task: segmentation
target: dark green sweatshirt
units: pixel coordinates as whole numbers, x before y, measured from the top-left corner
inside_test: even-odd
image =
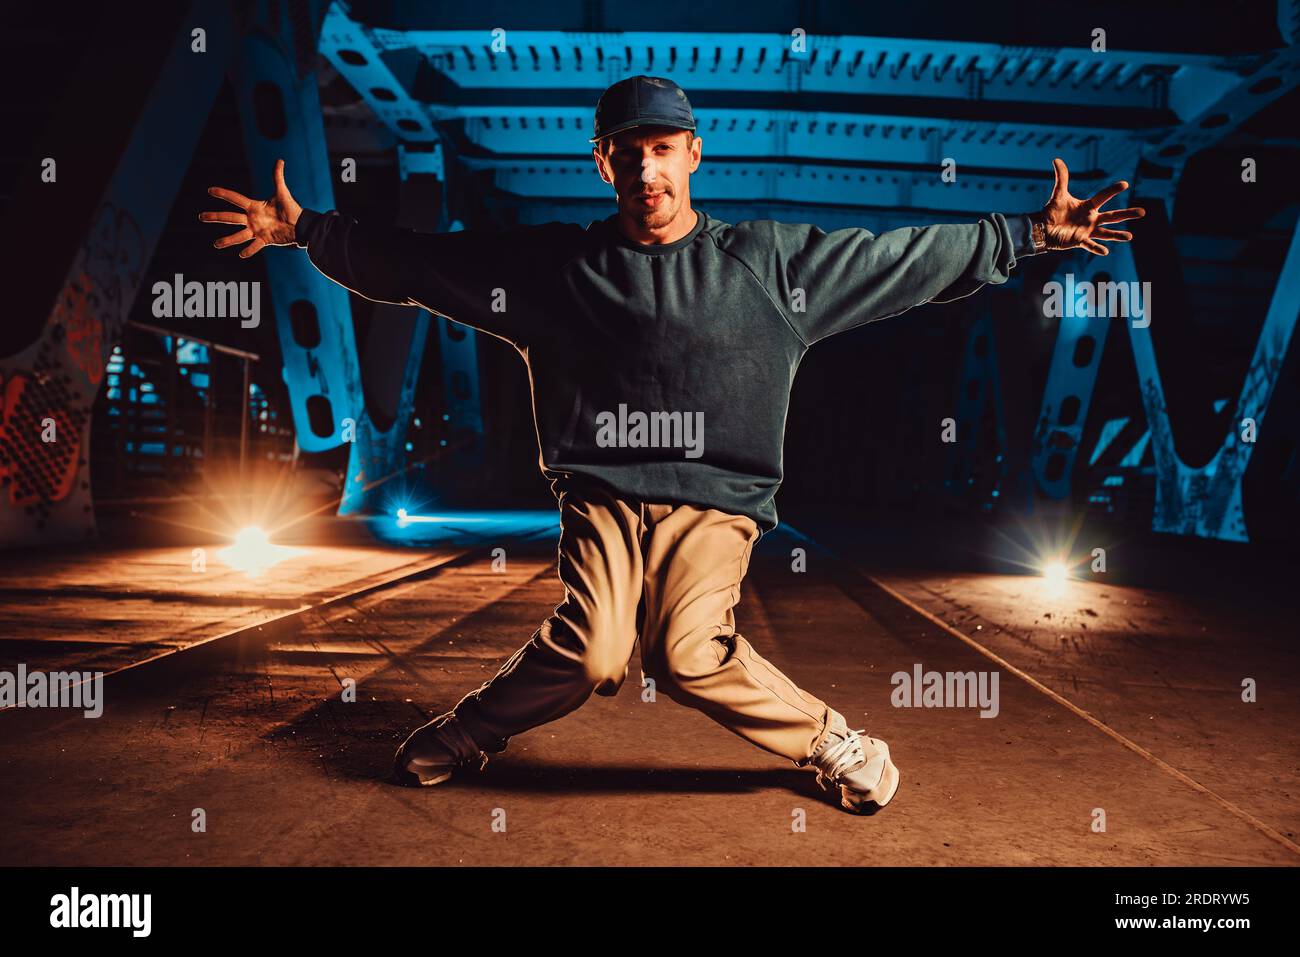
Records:
[[[419,306],[510,342],[523,357],[529,372],[541,467],[557,495],[573,483],[594,479],[635,500],[693,504],[750,516],[765,533],[778,523],[773,500],[783,476],[783,437],[792,380],[808,346],[834,334],[932,301],[943,302],[969,295],[985,283],[1003,283],[1019,257],[1033,254],[1029,218],[994,213],[973,223],[897,229],[877,235],[859,227],[834,230],[765,220],[727,224],[697,209],[698,221],[690,233],[672,244],[641,245],[621,235],[614,215],[587,227],[558,222],[498,230],[429,234],[361,224],[348,215],[302,210],[296,237],[321,273],[370,300]]]

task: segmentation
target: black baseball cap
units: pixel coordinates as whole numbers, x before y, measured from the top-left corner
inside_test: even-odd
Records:
[[[673,81],[665,78],[640,75],[623,79],[607,88],[601,96],[595,112],[594,136],[588,141],[594,143],[607,136],[641,125],[659,125],[695,131],[696,123],[690,104],[684,91]]]

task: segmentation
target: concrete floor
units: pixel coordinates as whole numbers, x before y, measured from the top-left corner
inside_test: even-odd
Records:
[[[295,609],[397,574],[421,559],[425,553],[379,547],[335,544],[302,549],[256,578],[225,566],[217,556],[227,543],[213,541],[194,546],[206,552],[202,571],[196,571],[191,547],[112,548],[24,555],[19,570],[12,559],[0,568],[0,620],[8,626],[0,637],[0,668],[12,670],[18,662],[48,670],[69,668],[110,671],[238,629],[260,623]]]
[[[627,864],[951,864],[1210,865],[1295,864],[1300,716],[1296,651],[1278,628],[1219,604],[1135,588],[1084,586],[1048,603],[1028,578],[899,572],[880,581],[1103,722],[1109,735],[882,589],[845,561],[815,552],[804,574],[790,570],[791,536],[778,531],[758,545],[738,613],[739,630],[793,679],[890,744],[903,781],[895,802],[871,817],[850,817],[821,794],[809,773],[754,748],[699,714],[667,700],[641,701],[635,669],[617,698],[594,698],[568,717],[518,736],[485,770],[434,789],[403,789],[384,782],[393,749],[407,731],[492,675],[560,599],[550,541],[507,541],[508,566],[494,573],[489,556],[319,612],[258,654],[116,691],[110,677],[104,717],[0,714],[0,865],[35,864]],[[981,719],[975,709],[892,707],[890,675],[918,664],[928,671],[999,671],[999,716]],[[1259,678],[1260,702],[1240,703],[1241,676]],[[341,681],[358,681],[357,703],[341,701]],[[206,814],[206,833],[190,827],[197,808]],[[1105,832],[1091,829],[1097,808],[1105,812]]]

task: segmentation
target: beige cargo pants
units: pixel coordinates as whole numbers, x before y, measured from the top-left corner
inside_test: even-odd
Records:
[[[502,752],[509,737],[558,718],[580,707],[592,694],[615,695],[625,680],[635,644],[639,637],[643,671],[670,700],[698,709],[734,733],[764,749],[798,763],[805,761],[826,735],[828,705],[802,690],[735,632],[734,609],[759,529],[748,517],[688,505],[648,504],[625,499],[602,487],[562,493],[558,571],[565,590],[564,600],[494,677],[456,704],[457,716],[483,751]]]

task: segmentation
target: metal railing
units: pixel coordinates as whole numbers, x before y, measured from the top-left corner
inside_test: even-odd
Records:
[[[179,331],[130,320],[121,343],[114,351],[96,407],[92,438],[92,478],[98,505],[173,492],[187,480],[205,478],[214,463],[237,459],[239,476],[243,478],[253,457],[293,453],[292,423],[279,424],[277,404],[269,394],[255,387],[253,366],[262,360],[259,354]],[[201,360],[182,362],[180,352],[186,343],[203,347]]]

